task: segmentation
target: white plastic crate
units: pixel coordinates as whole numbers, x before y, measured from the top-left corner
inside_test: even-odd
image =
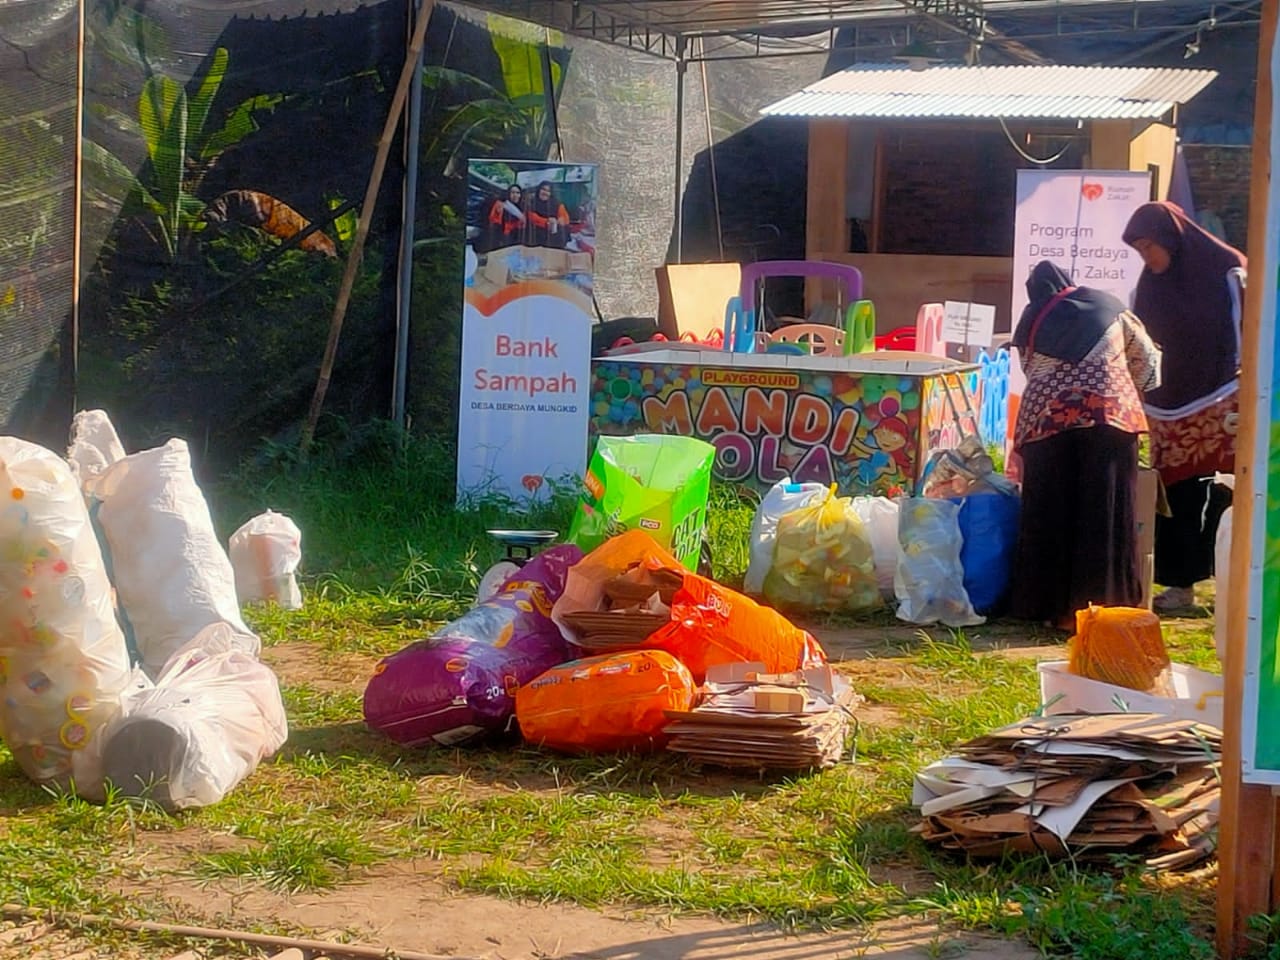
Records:
[[[1046,661],[1038,664],[1041,687],[1041,698],[1048,714],[1133,712],[1138,713],[1161,713],[1181,719],[1195,720],[1221,729],[1223,722],[1223,679],[1219,676],[1179,663],[1172,664],[1172,679],[1176,696],[1172,698],[1156,696],[1071,674],[1066,661]]]

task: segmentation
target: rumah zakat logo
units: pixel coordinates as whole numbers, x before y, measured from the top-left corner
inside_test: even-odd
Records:
[[[1099,183],[1087,182],[1082,185],[1081,194],[1087,201],[1094,201],[1102,197],[1104,190],[1103,186]]]

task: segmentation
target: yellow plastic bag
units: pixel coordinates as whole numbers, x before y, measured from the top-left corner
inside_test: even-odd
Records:
[[[874,563],[874,554],[870,536],[850,498],[836,497],[834,484],[825,496],[782,516],[778,521],[772,564],[764,581],[763,595],[775,605],[814,610],[856,610],[879,605],[881,599]]]
[[[1159,696],[1172,696],[1171,663],[1164,641],[1158,616],[1146,609],[1123,607],[1102,607],[1092,605],[1076,613],[1077,631],[1069,642],[1068,665],[1070,672],[1091,679]]]

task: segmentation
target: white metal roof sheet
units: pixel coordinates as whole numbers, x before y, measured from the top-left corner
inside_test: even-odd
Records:
[[[1055,66],[935,66],[915,71],[905,64],[859,64],[826,78],[760,111],[765,115],[802,117],[959,118],[995,117],[1087,119],[1156,118],[1201,92],[1217,75],[1216,71],[1166,68]]]

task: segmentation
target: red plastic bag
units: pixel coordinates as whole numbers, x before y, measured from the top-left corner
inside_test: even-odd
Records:
[[[825,654],[817,640],[773,609],[760,605],[744,595],[695,574],[685,573],[682,587],[676,592],[671,609],[671,622],[651,635],[645,642],[645,646],[667,651],[684,663],[699,683],[703,682],[708,666],[738,662],[762,662],[766,673],[782,673],[826,664]]]
[[[660,650],[638,650],[574,661],[552,668],[516,692],[516,718],[526,742],[568,752],[640,750],[656,749],[664,744],[665,710],[687,711],[692,707],[697,690],[689,670],[672,656]]]

